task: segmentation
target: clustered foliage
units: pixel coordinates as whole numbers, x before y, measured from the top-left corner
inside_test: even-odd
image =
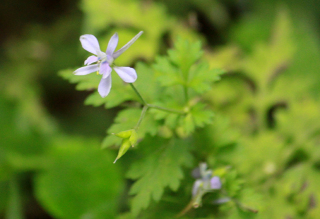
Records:
[[[136,181],[130,190],[130,194],[135,195],[132,201],[132,211],[135,216],[148,206],[152,197],[156,201],[160,200],[163,194],[164,188],[169,187],[175,192],[180,186],[180,181],[183,177],[183,167],[191,167],[195,164],[191,152],[196,146],[190,143],[192,134],[198,129],[212,123],[213,112],[202,99],[202,94],[211,89],[212,83],[218,80],[223,71],[216,69],[210,70],[207,62],[200,60],[202,55],[200,42],[191,43],[180,38],[176,42],[175,47],[168,52],[168,56],[157,57],[155,63],[150,66],[140,62],[135,66],[140,79],[134,84],[148,104],[155,105],[177,111],[177,113],[164,111],[154,108],[149,109],[137,131],[137,136],[139,143],[135,148],[137,154],[144,154],[144,156],[132,163],[128,171],[127,177]],[[132,129],[136,126],[141,113],[143,104],[128,84],[124,84],[120,78],[114,78],[112,91],[107,98],[102,99],[96,90],[89,96],[85,102],[95,106],[104,105],[108,108],[119,106],[126,106],[118,113],[113,125],[107,130],[107,135],[102,144],[102,148],[114,147],[118,148],[123,140],[114,134]],[[78,89],[83,90],[97,88],[97,75],[76,76],[72,74],[72,70],[61,71],[61,75],[72,82],[76,82]]]
[[[317,94],[319,90],[314,84],[315,79],[306,73],[320,70],[317,65],[306,65],[303,61],[309,60],[313,45],[305,43],[306,32],[297,28],[289,11],[284,7],[279,7],[274,19],[261,19],[245,18],[233,29],[226,45],[209,50],[205,39],[198,33],[167,13],[165,7],[157,1],[122,0],[118,1],[83,0],[81,6],[85,19],[85,32],[96,35],[104,49],[114,31],[120,35],[119,47],[128,41],[141,29],[145,33],[116,61],[117,65],[134,67],[139,78],[133,84],[145,101],[140,99],[130,85],[125,83],[117,76],[113,76],[111,92],[105,99],[96,91],[101,77],[95,74],[80,76],[72,74],[81,62],[74,62],[75,67],[59,71],[59,75],[73,84],[80,94],[88,94],[84,101],[87,109],[92,106],[102,108],[108,115],[117,112],[103,139],[67,135],[58,128],[42,107],[36,86],[32,86],[33,77],[4,85],[5,95],[0,98],[0,137],[5,146],[0,148],[0,210],[5,209],[7,218],[22,218],[22,201],[21,182],[30,180],[26,175],[31,173],[35,197],[47,212],[57,218],[117,218],[121,219],[140,218],[230,218],[234,219],[261,218],[318,218],[320,211],[318,204],[320,193],[317,183],[320,179],[319,167],[320,159],[319,141],[320,127],[319,100],[309,93]],[[198,163],[205,163],[221,181],[222,188],[205,194],[198,209],[193,207],[192,192]],[[113,163],[124,140],[115,134],[134,129],[137,134],[137,142],[114,165]],[[18,78],[36,68],[31,63],[26,61],[14,66]],[[212,13],[206,9],[214,6],[188,0],[188,4],[194,5],[206,15]],[[145,102],[149,104],[145,115],[137,128]],[[269,31],[265,33],[258,32],[262,21]],[[214,8],[220,8],[221,16],[227,16],[217,1]],[[320,54],[314,53],[312,58],[320,61]],[[16,127],[16,120],[22,121],[21,126]],[[109,121],[100,121],[106,128]],[[76,120],[84,120],[85,116],[78,116]],[[223,23],[216,22],[216,26],[223,27]],[[16,87],[24,88],[30,92],[24,92]],[[211,22],[217,17],[208,16]],[[89,129],[96,124],[84,126]],[[164,44],[165,37],[169,50]],[[301,45],[311,49],[302,49]]]

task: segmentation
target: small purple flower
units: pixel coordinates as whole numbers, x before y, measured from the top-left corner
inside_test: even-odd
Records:
[[[221,189],[222,184],[220,178],[217,176],[213,176],[212,171],[211,169],[207,170],[207,164],[205,163],[200,163],[199,167],[197,170],[199,177],[194,183],[192,189],[192,196],[194,201],[193,204],[194,207],[199,207],[201,204],[203,195],[214,190],[218,190]]]
[[[217,176],[215,176],[211,178],[210,181],[210,185],[211,189],[221,189],[221,182],[219,177]]]
[[[200,188],[204,191],[207,192],[211,191],[212,190],[217,190],[221,189],[221,182],[219,177],[217,176],[215,176],[210,179],[205,178],[199,179],[196,180],[193,185],[192,192],[192,196],[195,196],[198,192]]]
[[[86,75],[95,72],[97,72],[103,76],[100,82],[98,87],[98,91],[101,97],[105,97],[109,94],[111,87],[111,73],[113,68],[123,81],[127,83],[133,83],[137,79],[137,75],[135,69],[128,67],[119,67],[114,65],[114,60],[118,57],[132,45],[141,35],[144,31],[140,31],[136,36],[120,49],[114,52],[117,46],[118,42],[118,34],[116,33],[112,36],[108,44],[107,48],[106,53],[102,52],[99,45],[98,41],[95,36],[88,34],[80,36],[80,41],[84,49],[94,54],[86,59],[84,63],[87,66],[79,68],[75,71],[75,75]],[[96,63],[97,64],[91,64]]]

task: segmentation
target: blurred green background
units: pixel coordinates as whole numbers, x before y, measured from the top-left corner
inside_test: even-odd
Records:
[[[205,59],[209,61],[210,66],[225,69],[226,73],[221,80],[206,96],[216,112],[230,119],[230,126],[240,133],[239,144],[243,145],[229,163],[235,166],[248,182],[262,189],[279,180],[279,186],[289,198],[289,204],[283,204],[281,195],[266,202],[265,208],[272,208],[269,203],[273,201],[280,207],[267,218],[320,218],[319,202],[320,132],[320,89],[320,1],[314,0],[255,1],[243,0],[92,0],[64,0],[53,1],[39,0],[27,1],[3,0],[0,5],[0,188],[0,218],[16,219],[23,218],[114,218],[121,212],[127,211],[128,207],[123,200],[127,198],[128,184],[124,177],[128,164],[116,165],[112,163],[118,151],[100,149],[101,142],[120,107],[106,110],[103,106],[94,107],[83,104],[85,97],[93,91],[76,91],[75,86],[59,76],[58,72],[64,69],[77,69],[89,54],[81,48],[79,36],[86,33],[96,35],[102,48],[106,48],[110,36],[117,30],[120,37],[119,45],[123,45],[140,30],[146,31],[135,47],[127,51],[127,56],[119,58],[119,63],[133,66],[138,61],[152,63],[157,55],[165,55],[177,36],[201,40],[205,53]],[[311,190],[304,198],[289,197],[293,190],[303,189],[300,184]],[[299,182],[297,188],[285,187],[292,180]],[[264,178],[266,173],[275,176],[268,181]],[[277,178],[287,170],[291,170],[282,179]],[[251,167],[260,165],[265,172]],[[290,146],[279,149],[281,143]],[[280,172],[275,171],[279,165]]]

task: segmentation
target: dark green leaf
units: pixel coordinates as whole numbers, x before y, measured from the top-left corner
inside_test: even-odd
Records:
[[[159,201],[164,191],[167,186],[174,191],[176,191],[180,185],[180,181],[183,177],[182,166],[190,166],[192,163],[192,157],[190,153],[190,146],[187,141],[175,139],[166,140],[159,138],[150,138],[140,143],[140,147],[153,147],[155,151],[146,158],[139,161],[132,165],[127,175],[129,178],[137,180],[132,187],[129,194],[135,195],[132,201],[132,212],[136,215],[142,210],[147,208],[149,206],[151,199]]]

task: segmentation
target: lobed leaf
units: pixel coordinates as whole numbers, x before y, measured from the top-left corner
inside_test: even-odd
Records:
[[[191,66],[201,57],[203,53],[201,49],[201,43],[200,41],[194,42],[190,42],[181,38],[178,38],[175,43],[174,48],[173,50],[169,50],[168,52],[169,58],[172,62],[180,68],[183,74],[187,74]]]
[[[220,74],[221,76],[224,72],[224,71],[220,69],[211,69],[209,68],[209,64],[206,62],[201,62],[191,67],[189,74],[190,80],[189,80],[187,85],[188,87],[193,89],[196,93],[201,94],[211,89],[212,87],[212,83],[217,81],[220,80]]]
[[[131,211],[134,215],[138,215],[141,210],[146,209],[149,205],[151,200],[159,201],[163,194],[165,188],[168,187],[175,192],[180,185],[180,181],[183,177],[182,166],[189,166],[192,164],[193,158],[190,152],[191,148],[187,141],[179,139],[173,139],[167,140],[156,137],[157,138],[149,138],[140,144],[143,147],[152,147],[156,148],[156,151],[148,156],[148,157],[133,164],[127,173],[127,177],[131,179],[137,180],[133,185],[130,191],[130,195],[135,195],[132,201]]]

